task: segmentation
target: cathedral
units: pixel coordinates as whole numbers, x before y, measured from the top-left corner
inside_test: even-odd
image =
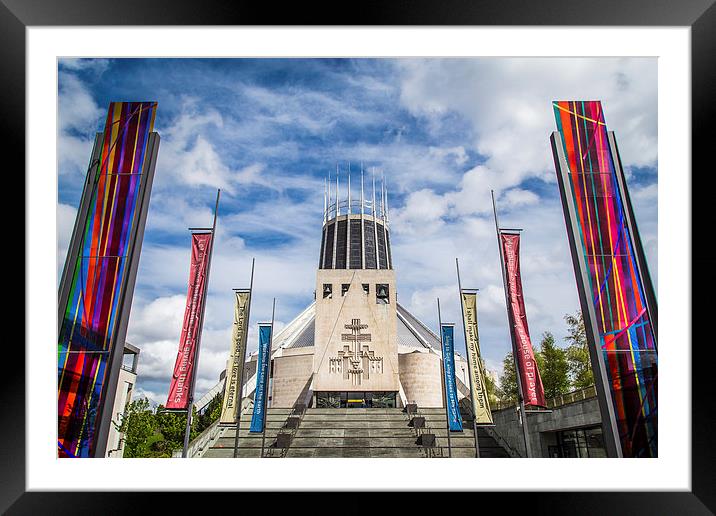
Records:
[[[376,200],[375,178],[372,182],[372,194],[366,199],[362,172],[360,194],[352,198],[349,176],[346,198],[340,200],[340,185],[336,177],[335,193],[326,185],[319,257],[315,283],[315,300],[273,338],[268,407],[288,408],[298,404],[319,408],[401,408],[411,402],[423,407],[443,407],[443,392],[441,372],[441,346],[438,335],[397,302],[397,280],[391,253],[387,193],[383,184]],[[252,354],[245,364],[243,397],[252,398],[256,380],[256,354]],[[456,353],[456,373],[460,398],[469,395],[467,361]]]

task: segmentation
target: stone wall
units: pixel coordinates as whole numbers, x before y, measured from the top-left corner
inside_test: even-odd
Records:
[[[273,359],[273,365],[274,369],[272,383],[272,394],[271,407],[282,408],[290,408],[294,405],[310,380],[312,374],[313,362],[313,354],[305,354],[302,355],[277,357]]]
[[[528,422],[531,447],[535,457],[549,457],[548,446],[557,444],[554,432],[575,428],[597,425],[601,424],[601,419],[597,397],[593,397],[554,408],[552,413],[528,414]],[[522,456],[526,456],[522,430],[515,405],[501,410],[493,411],[494,431]]]
[[[419,407],[442,407],[441,361],[437,355],[430,353],[413,352],[399,355],[399,362],[400,380],[408,401],[417,403]]]
[[[336,270],[320,269],[317,274],[316,291],[317,295],[315,324],[313,378],[315,391],[399,391],[395,274],[393,270],[340,269]],[[377,300],[376,291],[379,284],[388,285],[389,303],[382,303]],[[354,331],[359,341],[360,358],[357,367],[347,358],[352,355],[357,343],[350,340]],[[332,285],[332,295],[323,298],[324,285]],[[359,324],[360,329],[345,328],[354,321]],[[342,285],[349,285],[347,292],[342,293]],[[368,293],[363,289],[363,285],[368,285]]]

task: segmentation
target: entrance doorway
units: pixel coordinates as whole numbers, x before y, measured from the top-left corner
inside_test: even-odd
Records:
[[[584,458],[591,457],[596,457],[601,458],[606,457],[601,426],[593,426],[591,427],[579,428],[559,431],[554,433],[556,438],[557,444],[548,446],[548,453],[550,457]]]
[[[319,408],[396,408],[396,392],[370,391],[322,391],[316,393],[316,406]]]

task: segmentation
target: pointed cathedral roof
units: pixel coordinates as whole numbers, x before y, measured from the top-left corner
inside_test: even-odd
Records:
[[[437,335],[399,303],[397,309],[398,318],[397,325],[398,353],[405,353],[416,351],[422,352],[439,351],[440,345]],[[274,353],[282,349],[290,349],[312,347],[314,343],[315,327],[315,302],[313,302],[277,334],[274,341]]]
[[[397,303],[397,341],[399,354],[414,353],[434,353],[442,357],[441,346],[438,336],[426,325],[399,303]],[[315,325],[315,300],[280,331],[275,335],[273,348],[272,357],[282,356],[283,350],[310,348],[314,347]],[[223,390],[225,379],[223,375],[218,383],[197,402],[197,410],[201,411],[219,391]],[[464,396],[467,392],[467,388],[459,377],[457,379],[458,389]],[[247,357],[248,362],[255,356],[256,352],[252,352]],[[244,395],[248,394],[254,387],[250,386]],[[252,380],[247,377],[248,383]],[[304,350],[309,353],[309,349]]]

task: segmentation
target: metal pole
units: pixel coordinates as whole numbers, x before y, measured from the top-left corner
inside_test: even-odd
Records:
[[[500,235],[500,231],[494,195],[494,191],[491,190],[493,209],[498,246],[500,255],[500,259],[504,290],[512,343],[513,355],[513,361],[515,365],[516,377],[517,382],[521,424],[525,443],[525,447],[527,458],[532,457],[532,453],[527,420],[527,416],[525,409],[523,390],[520,372],[516,340],[514,332],[514,328],[515,324],[509,306],[510,305],[508,291],[508,286],[502,246]]]
[[[468,370],[470,389],[470,395],[473,411],[473,427],[475,447],[475,457],[478,458],[480,457],[479,445],[478,440],[476,419],[477,415],[475,410],[476,402],[474,398],[473,381],[473,376],[470,356],[467,347],[468,345],[465,321],[465,316],[460,274],[459,267],[458,258],[456,258],[456,266],[458,283],[461,309],[462,311],[462,323],[466,349],[467,359],[468,357]],[[475,354],[477,357],[477,350],[475,350]]]
[[[360,213],[361,229],[361,268],[364,269],[366,268],[365,250],[365,211],[364,184],[364,177],[363,164],[361,161],[361,190],[360,199],[361,209]]]
[[[218,188],[211,232],[212,236],[207,261],[208,259],[205,286],[202,298],[202,309],[200,317],[199,330],[196,339],[196,343],[194,355],[192,375],[187,412],[187,419],[182,454],[182,458],[186,458],[188,453],[188,447],[190,439],[190,435],[194,397],[195,383],[198,366],[198,362],[201,338],[203,327],[204,316],[206,307],[206,299],[208,290],[211,261],[215,239],[215,232],[218,208],[220,197],[220,190]]]
[[[246,339],[243,348],[239,371],[239,377],[237,381],[239,393],[238,399],[239,397],[236,419],[236,428],[234,444],[234,452],[233,457],[238,458],[240,423],[242,408],[244,372],[246,352],[248,343],[248,330],[250,326],[250,311],[252,300],[252,292],[254,273],[255,258],[252,258],[251,278],[250,281],[248,305],[245,324],[246,332]]]
[[[263,423],[261,458],[264,458],[265,441],[267,420],[268,400],[269,384],[271,380],[271,359],[272,343],[274,335],[273,326],[274,326],[275,304],[275,298],[273,298],[271,326],[271,332],[268,349],[268,352],[265,358],[268,360],[268,375],[264,387],[264,400]]]
[[[351,241],[350,243],[351,229],[351,223],[350,219],[351,211],[351,197],[350,174],[350,161],[348,164],[348,197],[346,219],[346,245],[345,247],[346,253],[345,270],[350,268]]]
[[[378,236],[377,223],[378,223],[376,207],[375,188],[375,166],[372,169],[372,208],[371,213],[373,217],[373,223],[375,248],[376,270],[380,269],[380,263],[379,256],[380,247],[378,243]]]
[[[450,424],[449,409],[447,401],[446,382],[444,363],[445,358],[444,353],[444,348],[442,344],[443,336],[440,305],[439,298],[437,298],[437,303],[439,326],[439,333],[441,345],[441,353],[442,357],[441,364],[441,370],[443,401],[446,412],[446,424],[449,458],[452,458],[451,449],[451,443]]]

